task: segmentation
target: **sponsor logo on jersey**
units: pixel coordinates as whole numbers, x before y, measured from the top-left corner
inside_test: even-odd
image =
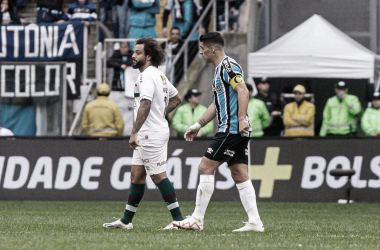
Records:
[[[207,151],[207,153],[212,154],[213,153],[213,149],[212,148],[208,148]]]
[[[224,154],[229,156],[233,157],[235,153],[235,151],[227,149],[224,151]]]
[[[143,163],[149,163],[149,159],[142,159]]]
[[[163,161],[159,163],[157,163],[157,166],[161,166],[166,164],[166,160],[164,161]]]
[[[220,86],[214,87],[213,85],[212,90],[215,91],[220,91],[222,88],[222,86]]]
[[[227,59],[225,59],[224,61],[223,59],[223,64],[225,68],[225,69],[227,72],[228,73],[232,71],[232,69]]]
[[[163,75],[160,75],[161,78],[164,83],[165,81],[165,79]]]

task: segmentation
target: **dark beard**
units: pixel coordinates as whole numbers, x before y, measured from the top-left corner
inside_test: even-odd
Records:
[[[134,69],[138,69],[146,64],[146,58],[144,58],[144,60],[137,61],[135,65],[134,63],[132,66]]]

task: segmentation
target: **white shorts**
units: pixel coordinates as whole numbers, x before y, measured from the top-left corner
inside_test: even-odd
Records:
[[[140,146],[136,148],[133,152],[132,165],[140,165],[144,166],[146,171],[148,175],[154,175],[166,172],[167,153],[167,149],[168,135],[162,134],[158,134],[154,135],[153,134],[154,138],[145,139],[145,134],[141,135],[139,134],[139,139]]]

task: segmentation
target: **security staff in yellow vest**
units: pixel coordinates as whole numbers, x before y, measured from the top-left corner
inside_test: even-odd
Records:
[[[305,87],[301,85],[297,85],[293,90],[294,96],[295,101],[287,104],[284,109],[283,120],[285,128],[285,136],[315,136],[314,129],[315,105],[309,102],[304,99],[305,93],[306,92]]]
[[[356,134],[357,127],[356,122],[356,116],[360,114],[361,109],[361,105],[359,100],[357,96],[348,94],[347,92],[348,90],[346,83],[343,81],[339,81],[335,86],[335,91],[336,95],[328,99],[323,112],[323,120],[321,129],[319,135],[322,137],[326,136],[343,135],[352,135]]]
[[[86,134],[92,136],[120,136],[123,134],[124,124],[122,116],[120,111],[117,105],[113,101],[108,100],[108,96],[110,91],[108,84],[104,83],[98,87],[98,97],[94,100],[86,104],[82,120],[82,126]]]

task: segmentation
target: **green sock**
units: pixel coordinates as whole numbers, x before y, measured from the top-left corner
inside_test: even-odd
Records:
[[[179,221],[183,220],[183,218],[177,199],[174,187],[168,178],[166,178],[159,183],[157,185],[168,208],[171,214],[174,221]]]
[[[120,220],[125,224],[129,224],[131,222],[139,204],[144,194],[145,188],[145,184],[133,184],[132,182],[131,186],[126,207],[124,214],[121,218]]]

